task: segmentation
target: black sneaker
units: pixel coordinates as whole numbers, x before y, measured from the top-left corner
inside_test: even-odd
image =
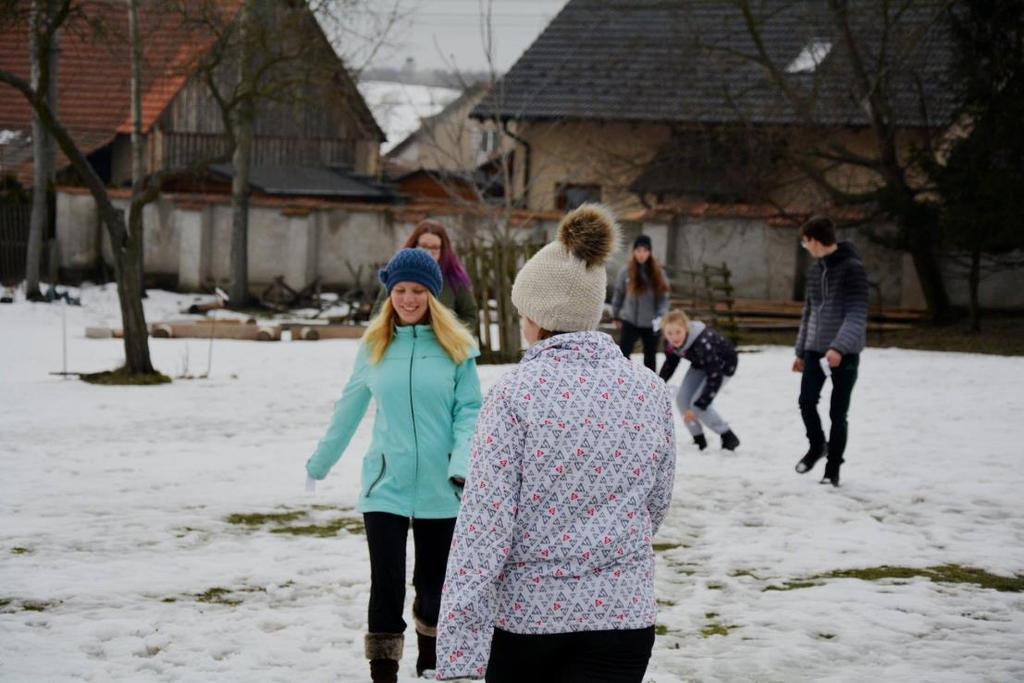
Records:
[[[721,435],[722,448],[726,450],[733,451],[740,445],[740,441],[736,435],[730,430]]]
[[[811,448],[808,451],[798,462],[795,467],[796,472],[802,474],[808,472],[814,467],[818,460],[827,455],[828,449],[827,443],[822,445],[819,449]]]
[[[830,483],[834,487],[839,487],[840,478],[839,474],[842,461],[838,461],[828,460],[826,464],[825,471],[823,477],[819,483],[823,484]]]
[[[693,437],[694,442],[698,447],[701,452],[706,449],[708,445],[705,436],[702,434]]]

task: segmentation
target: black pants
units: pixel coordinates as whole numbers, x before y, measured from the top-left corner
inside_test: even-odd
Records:
[[[848,354],[843,356],[841,364],[830,371],[833,385],[829,415],[831,422],[829,438],[828,460],[842,463],[847,441],[847,416],[853,388],[857,378],[859,362],[859,354]],[[808,440],[812,449],[819,449],[826,441],[817,407],[826,378],[819,364],[824,354],[809,351],[804,353],[804,369],[802,375],[799,404]]]
[[[652,327],[637,327],[626,321],[621,321],[620,340],[620,349],[628,359],[631,355],[638,339],[642,342],[644,358],[644,365],[653,371],[656,371],[656,356],[658,348],[659,333],[655,332]]]
[[[406,584],[406,545],[410,519],[389,513],[371,512],[363,514],[371,564],[371,587],[368,614],[368,632],[373,633],[403,633],[407,625],[403,618]],[[413,613],[418,620],[429,626],[436,628],[449,550],[456,520],[449,518],[445,519],[412,519],[415,554]]]
[[[654,626],[642,629],[595,631],[572,633],[529,635],[515,634],[495,628],[485,681],[489,683],[595,683],[641,683],[647,668],[655,638]]]

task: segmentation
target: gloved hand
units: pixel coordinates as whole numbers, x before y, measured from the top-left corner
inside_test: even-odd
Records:
[[[652,328],[655,333],[659,332],[661,328],[662,319],[660,316],[652,319]]]
[[[305,481],[305,492],[310,495],[315,494],[316,488],[316,480],[311,477],[308,474]]]

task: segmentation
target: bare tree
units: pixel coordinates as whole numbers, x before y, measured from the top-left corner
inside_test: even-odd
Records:
[[[230,115],[235,145],[233,157],[232,200],[231,262],[232,268],[231,298],[235,306],[244,305],[248,300],[248,233],[251,157],[256,90],[253,56],[253,41],[255,29],[253,0],[243,0],[238,22],[239,45],[238,62],[238,101]]]
[[[306,114],[301,109],[317,112],[325,96],[347,97],[350,102],[359,96],[347,73],[343,73],[335,52],[317,21],[337,31],[349,25],[352,13],[376,14],[368,0],[309,0],[298,2],[243,0],[237,13],[225,12],[222,4],[212,0],[176,0],[175,6],[183,21],[199,26],[216,37],[211,48],[193,66],[220,115],[221,149],[229,151],[232,165],[231,299],[234,306],[243,306],[248,300],[248,222],[251,169],[261,162],[260,137],[274,118],[289,117],[301,121]],[[374,46],[383,44],[399,17],[396,7],[389,2],[381,12],[386,20],[373,24],[374,30],[350,35],[349,49],[357,42],[372,55]],[[318,159],[315,163],[336,163],[340,160]]]
[[[838,104],[822,99],[817,69],[811,87],[797,86],[791,70],[773,54],[764,25],[773,18],[752,0],[734,0],[752,42],[752,51],[725,50],[729,57],[752,61],[762,68],[767,80],[799,120],[805,131],[817,131],[818,136],[787,147],[787,161],[837,207],[858,207],[873,217],[887,217],[896,224],[895,234],[871,233],[874,239],[911,255],[931,316],[938,321],[951,317],[950,301],[941,272],[939,214],[934,192],[921,163],[922,155],[933,157],[940,153],[932,132],[948,122],[930,120],[929,102],[923,92],[934,83],[925,83],[926,73],[918,68],[937,56],[922,53],[928,38],[933,39],[949,2],[927,2],[923,0],[886,0],[876,3],[852,3],[848,0],[831,0],[813,7],[836,43],[844,63],[824,72],[834,87],[838,82],[843,103],[858,102],[866,118],[870,150],[855,149],[836,134],[837,127],[822,120],[823,108]],[[895,99],[909,93],[918,98],[912,114],[924,118],[915,141],[908,137],[906,102]],[[780,11],[797,11],[811,7],[794,3]],[[826,55],[810,54],[815,67]],[[811,44],[808,49],[827,53],[829,49]],[[711,51],[722,47],[705,45]]]
[[[50,103],[48,73],[41,69],[39,84],[33,84],[15,73],[0,69],[0,81],[18,91],[27,101],[41,125],[53,138],[95,201],[100,220],[107,230],[113,255],[124,336],[125,366],[114,375],[123,377],[126,382],[167,380],[154,370],[149,353],[148,332],[142,305],[143,285],[142,256],[143,208],[158,197],[163,184],[171,179],[194,173],[196,167],[204,167],[222,158],[218,155],[201,160],[192,168],[164,169],[147,175],[143,174],[141,123],[139,99],[141,71],[138,67],[142,53],[140,46],[144,39],[137,30],[137,17],[133,17],[137,0],[131,0],[124,6],[130,20],[132,72],[133,160],[133,186],[127,214],[130,220],[126,223],[125,212],[114,204],[104,183]],[[84,15],[82,4],[73,0],[54,0],[55,4],[45,20],[33,25],[40,51],[49,49],[59,31],[65,30],[73,19],[84,19],[76,29],[103,35],[105,28]]]
[[[33,183],[32,206],[26,265],[26,296],[30,301],[43,299],[39,286],[43,236],[48,231],[50,220],[50,201],[52,197],[55,169],[55,149],[53,139],[37,115],[33,115],[32,124],[33,168]],[[32,87],[44,93],[50,109],[56,109],[58,40],[56,32],[48,33],[44,27],[56,15],[59,4],[57,0],[32,0],[29,24],[31,72]]]

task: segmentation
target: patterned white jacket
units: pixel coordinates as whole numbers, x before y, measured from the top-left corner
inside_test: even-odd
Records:
[[[480,414],[470,453],[471,461],[447,568],[438,629],[438,679],[485,675],[494,626],[520,635],[650,627],[655,623],[654,556],[650,542],[669,508],[675,472],[675,438],[671,402],[666,386],[654,373],[626,359],[610,337],[600,332],[581,332],[554,336],[535,345],[489,392]]]

